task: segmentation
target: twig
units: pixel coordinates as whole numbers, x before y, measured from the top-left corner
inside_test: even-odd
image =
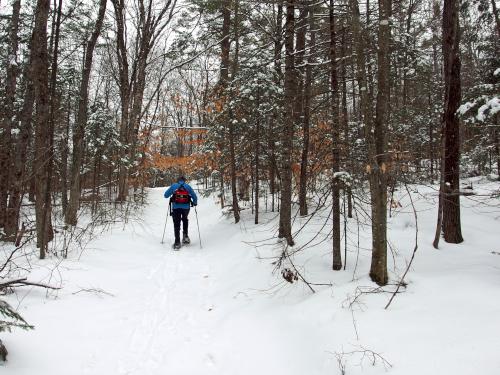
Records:
[[[376,366],[378,362],[382,363],[385,369],[392,368],[392,364],[384,357],[381,354],[374,351],[366,348],[362,346],[358,346],[357,349],[349,352],[336,352],[334,353],[337,359],[337,363],[338,363],[341,374],[346,374],[346,368],[347,362],[345,358],[348,356],[350,357],[355,356],[361,356],[359,363],[361,366],[367,358],[372,366]]]
[[[111,293],[107,292],[102,289],[98,288],[83,288],[71,294],[75,295],[79,293],[84,292],[99,294],[103,294],[113,297],[115,296]]]
[[[402,285],[407,285],[404,283],[404,279],[409,271],[416,254],[418,247],[418,226],[417,213],[412,197],[408,188],[407,184],[405,183],[405,187],[407,191],[413,210],[415,222],[415,245],[413,251],[412,256],[403,275],[398,283],[397,287],[384,309],[388,309],[394,298],[399,291],[399,290]]]

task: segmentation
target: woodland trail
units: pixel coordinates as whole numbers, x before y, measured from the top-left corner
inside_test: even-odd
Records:
[[[213,199],[200,197],[197,209],[203,245],[200,249],[194,209],[190,214],[190,236],[193,243],[173,252],[173,224],[169,216],[164,244],[160,244],[169,202],[163,196],[164,188],[149,189],[148,202],[140,215],[143,220],[129,222],[126,226],[116,228],[94,241],[78,260],[67,260],[58,267],[63,288],[50,303],[44,303],[45,296],[34,296],[37,302],[25,311],[26,319],[37,328],[31,332],[18,332],[21,340],[7,341],[10,345],[9,369],[16,375],[32,375],[37,368],[54,375],[103,374],[137,375],[170,374],[245,374],[258,369],[258,364],[252,362],[266,346],[257,344],[260,316],[244,309],[251,301],[249,289],[255,287],[255,281],[244,278],[248,269],[258,262],[251,247],[242,244],[240,227],[221,217],[220,210]],[[53,345],[77,348],[70,356],[60,356],[46,348],[45,338],[50,335]],[[249,365],[240,370],[241,356],[249,359]],[[31,296],[43,292],[30,290]],[[261,267],[264,276],[270,271]],[[235,348],[241,348],[241,354],[235,353]],[[255,275],[260,275],[256,266]],[[50,267],[43,262],[43,268]],[[249,337],[248,326],[252,332]]]
[[[254,225],[250,210],[243,210],[243,219],[238,226],[223,215],[213,197],[200,197],[198,211],[203,248],[199,247],[194,211],[190,215],[191,245],[172,251],[173,225],[169,217],[164,244],[160,244],[167,211],[163,188],[149,189],[148,202],[134,220],[125,225],[118,225],[92,242],[84,253],[63,261],[53,257],[32,264],[34,280],[59,285],[64,288],[46,295],[44,290],[25,288],[7,299],[36,330],[28,332],[17,330],[1,337],[9,349],[9,359],[5,367],[8,375],[229,375],[319,375],[339,373],[338,354],[347,365],[349,374],[387,374],[388,366],[380,361],[374,367],[360,348],[374,350],[395,365],[390,370],[391,375],[444,374],[471,374],[479,365],[482,374],[493,375],[498,368],[498,313],[499,290],[497,243],[492,241],[498,222],[498,213],[473,213],[474,207],[468,208],[467,227],[476,227],[467,234],[472,245],[444,246],[437,252],[424,240],[410,276],[408,291],[400,296],[390,310],[384,310],[388,296],[380,293],[365,295],[352,310],[347,306],[357,290],[366,290],[371,284],[364,270],[369,269],[369,252],[360,252],[357,279],[353,280],[354,254],[349,254],[348,272],[332,273],[330,269],[331,253],[327,247],[316,247],[297,255],[297,263],[310,279],[333,285],[318,287],[313,294],[304,283],[287,284],[279,273],[273,274],[274,262],[282,248],[272,237],[276,228],[277,214],[268,212],[260,225]],[[392,222],[392,238],[402,254],[397,258],[401,267],[405,265],[413,245],[408,239],[413,233],[411,213],[399,212]],[[418,201],[423,232],[433,233],[433,199]],[[303,244],[320,226],[319,219],[301,239]]]
[[[265,317],[261,310],[269,308],[269,301],[264,293],[253,288],[262,283],[256,282],[255,277],[260,275],[262,280],[268,280],[270,270],[268,266],[262,267],[251,247],[242,243],[242,228],[223,218],[213,199],[200,197],[197,209],[203,246],[200,250],[194,209],[190,214],[190,235],[192,243],[178,251],[172,250],[173,234],[173,224],[169,216],[164,244],[160,244],[165,217],[167,202],[162,196],[164,189],[151,189],[149,196],[150,204],[145,208],[143,229],[148,239],[147,250],[156,254],[146,274],[148,287],[144,288],[139,300],[128,303],[141,305],[141,311],[131,316],[126,325],[125,346],[120,351],[114,372],[123,375],[183,374],[190,375],[200,374],[229,375],[279,372],[287,358],[286,350],[280,350],[295,343],[286,340],[290,337],[279,332],[287,328],[275,323],[275,317]],[[247,277],[248,269],[255,269],[255,275]]]

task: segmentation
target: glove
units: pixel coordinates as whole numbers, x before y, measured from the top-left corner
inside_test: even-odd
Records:
[[[192,202],[191,205],[195,207],[196,205],[197,207],[197,202]]]

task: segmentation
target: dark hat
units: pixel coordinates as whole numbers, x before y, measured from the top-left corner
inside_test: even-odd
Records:
[[[177,178],[177,182],[186,181],[184,176],[180,176]]]

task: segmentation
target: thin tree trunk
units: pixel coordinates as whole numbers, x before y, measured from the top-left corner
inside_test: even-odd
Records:
[[[232,120],[233,114],[231,110],[229,110],[228,126],[229,126],[230,166],[232,201],[232,206],[235,223],[239,223],[240,216],[237,193],[237,175],[235,143],[235,125]],[[233,83],[228,84],[232,87],[238,70],[239,50],[239,31],[238,10],[239,4],[238,0],[235,0],[234,5],[234,16],[233,23],[235,47],[234,52],[231,79]],[[247,191],[246,184],[242,184],[240,188],[244,189],[244,193],[240,195],[242,199],[247,196]],[[228,100],[227,96],[225,100]]]
[[[61,180],[61,199],[62,209],[65,214],[68,204],[68,171],[69,139],[70,120],[71,114],[71,96],[69,93],[68,96],[66,106],[67,115],[64,124],[64,136],[63,136],[60,144],[61,150],[61,164],[60,168]]]
[[[443,124],[441,128],[440,153],[440,172],[439,176],[440,178],[439,182],[440,184],[438,202],[438,212],[436,229],[433,243],[433,247],[438,250],[439,243],[441,236],[442,231],[443,213],[443,205],[445,186],[444,176],[445,156],[445,137],[443,133],[444,131]]]
[[[291,210],[292,188],[292,155],[295,112],[295,102],[297,93],[296,76],[294,58],[294,53],[295,15],[295,0],[289,0],[286,5],[285,44],[285,83],[284,92],[285,104],[284,127],[282,134],[282,165],[280,174],[281,180],[281,195],[279,237],[287,240],[288,245],[292,246],[294,244],[291,231]]]
[[[336,31],[334,9],[334,1],[330,0],[329,5],[330,51],[329,49],[330,61],[330,85],[332,101],[332,106],[331,110],[332,116],[331,120],[332,134],[332,226],[332,270],[342,270],[341,247],[340,218],[340,181],[336,174],[340,171],[340,154],[339,150],[340,138],[339,94],[337,71],[336,44]]]
[[[283,16],[283,5],[281,0],[277,0],[276,30],[274,40],[274,67],[275,73],[274,78],[274,82],[277,86],[281,85],[282,78],[281,61],[283,43],[282,42],[282,36],[283,28],[282,24]],[[275,140],[277,136],[276,133],[276,123],[279,117],[275,110],[270,122],[269,135],[269,150],[270,155],[269,166],[270,193],[271,195],[271,211],[274,212],[275,208],[276,182],[276,171],[277,167],[275,151]]]
[[[116,199],[119,203],[126,200],[128,193],[128,171],[123,162],[127,155],[125,146],[129,144],[128,132],[130,97],[129,72],[128,54],[127,50],[125,24],[125,4],[124,0],[112,0],[114,8],[117,28],[117,34],[116,39],[117,41],[116,50],[118,66],[118,75],[121,106],[121,114],[119,130],[119,139],[121,146],[119,153],[119,157],[120,161],[118,175],[118,195]]]
[[[49,175],[47,155],[50,151],[50,132],[48,125],[50,118],[49,85],[49,74],[48,70],[49,64],[47,45],[47,25],[50,6],[49,0],[38,0],[35,13],[35,23],[33,31],[32,58],[32,69],[34,82],[36,110],[35,115],[35,145],[34,166],[36,203],[35,203],[37,235],[37,246],[40,250],[40,259],[45,258],[49,238],[48,229],[48,225],[51,219],[51,206],[47,204],[46,195],[51,193],[48,190],[49,184],[48,179]]]
[[[28,151],[32,130],[33,112],[35,97],[34,85],[32,78],[32,65],[31,60],[26,63],[23,76],[25,81],[23,104],[20,114],[20,132],[18,136],[18,140],[15,147],[14,170],[13,180],[9,203],[9,215],[14,217],[7,220],[8,225],[5,229],[5,233],[14,234],[17,230],[19,226],[19,219],[22,200],[26,185]],[[33,44],[31,40],[29,46]],[[30,177],[29,182],[32,180]]]
[[[499,133],[498,128],[494,128],[494,143],[495,151],[497,158],[497,172],[498,180],[500,180],[500,138],[498,134]],[[495,124],[498,124],[498,114],[496,114],[495,117]]]
[[[70,195],[66,212],[65,219],[66,224],[73,226],[77,224],[77,212],[79,208],[79,203],[81,191],[81,171],[84,153],[84,146],[85,128],[87,121],[88,93],[88,89],[93,61],[93,55],[96,44],[102,28],[106,8],[107,0],[101,0],[100,2],[98,14],[94,29],[90,38],[87,42],[85,52],[85,59],[79,93],[78,109],[74,132],[73,133],[73,143],[72,166],[70,184]]]
[[[496,0],[491,0],[492,8],[496,26],[497,36],[500,37],[500,20],[498,12],[498,9],[496,5]]]
[[[21,2],[20,0],[15,0],[12,4],[12,15],[10,25],[10,32],[9,51],[7,59],[5,97],[3,104],[3,124],[0,136],[0,228],[5,227],[5,240],[15,240],[15,235],[17,228],[15,220],[15,210],[8,209],[8,193],[11,188],[12,168],[13,163],[12,142],[12,129],[15,107],[16,84],[18,69],[17,61],[18,47],[18,36]]]
[[[387,264],[387,177],[388,172],[387,155],[387,143],[386,130],[388,126],[389,116],[390,82],[390,45],[391,33],[390,28],[391,6],[391,0],[379,0],[378,62],[378,70],[377,74],[378,88],[376,107],[376,116],[373,136],[374,138],[375,153],[370,175],[370,185],[372,208],[372,259],[370,271],[370,278],[379,285],[384,285],[388,283]]]
[[[255,212],[254,223],[257,224],[259,223],[259,184],[260,162],[260,116],[261,115],[257,114],[256,128],[255,143],[255,182],[254,191],[255,195],[254,202]],[[260,92],[258,87],[257,100],[258,106],[260,106]]]
[[[342,92],[342,126],[344,130],[344,134],[345,142],[344,140],[345,156],[345,166],[346,170],[352,173],[352,165],[350,151],[349,128],[348,116],[347,97],[347,89],[346,66],[346,62],[345,39],[346,29],[345,24],[342,31],[341,48],[342,57],[341,60]],[[352,190],[350,184],[344,184],[344,188],[347,194],[347,217],[352,219]]]
[[[49,85],[49,111],[48,134],[48,149],[46,157],[47,159],[47,183],[44,198],[44,205],[47,211],[51,211],[51,202],[52,192],[55,190],[53,184],[54,160],[55,152],[54,147],[55,121],[56,113],[59,102],[56,93],[58,62],[59,51],[60,31],[62,12],[62,0],[59,0],[59,3],[56,9],[56,0],[54,0],[55,25],[54,29],[55,34],[53,38],[54,44],[52,51],[53,55],[51,67],[51,73]],[[42,226],[47,228],[46,231],[46,243],[52,241],[53,237],[53,232],[51,214],[43,216]]]
[[[230,84],[229,80],[230,52],[231,13],[230,8],[231,4],[230,0],[226,0],[222,5],[222,12],[223,20],[222,29],[221,52],[220,83],[220,88],[223,102],[225,107],[229,103],[228,92]],[[231,187],[232,207],[235,223],[238,223],[240,219],[240,215],[238,203],[237,192],[236,161],[234,137],[234,125],[232,122],[230,111],[228,109],[228,113],[225,117],[225,121],[228,129],[229,143],[229,164],[231,183]],[[236,66],[233,65],[233,74],[236,70]],[[238,28],[236,24],[234,28]]]
[[[305,69],[305,75],[303,101],[303,124],[302,122],[303,136],[302,151],[301,160],[299,194],[299,213],[302,217],[308,214],[307,199],[307,192],[308,160],[310,137],[310,114],[312,83],[313,77],[312,68],[312,64],[314,64],[314,57],[316,40],[314,16],[314,9],[308,2],[309,12],[308,21],[310,37],[308,45],[308,56],[307,65]],[[305,21],[303,26],[305,35]]]

